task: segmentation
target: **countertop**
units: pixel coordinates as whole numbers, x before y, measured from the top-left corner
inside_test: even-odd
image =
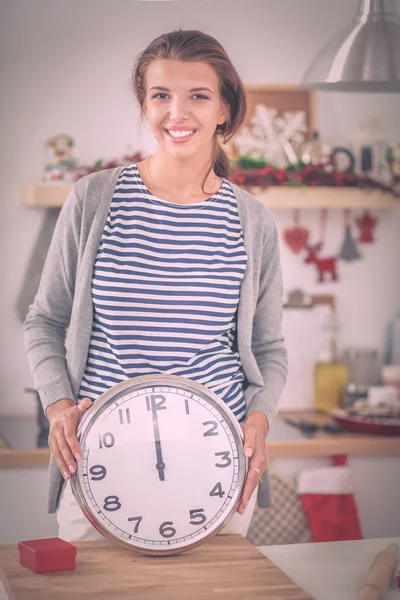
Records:
[[[400,436],[389,436],[367,435],[355,433],[330,434],[320,430],[311,438],[306,437],[301,431],[285,423],[286,418],[298,417],[320,423],[327,423],[332,421],[330,414],[314,411],[281,411],[273,422],[267,440],[268,455],[270,459],[278,458],[328,456],[340,454],[355,455],[389,455],[400,454]],[[41,432],[34,417],[0,417],[0,467],[47,466],[49,461],[49,450],[47,446],[47,432]]]
[[[382,538],[352,541],[265,546],[258,547],[259,550],[316,600],[356,600],[358,589],[375,557],[381,550],[385,550],[390,543],[396,543],[400,548],[400,537],[395,538]],[[385,600],[400,600],[400,591],[394,578]]]
[[[282,545],[263,546],[256,548],[278,567],[294,582],[315,600],[356,600],[357,592],[377,553],[385,549],[391,543],[397,543],[400,547],[400,537],[351,541]],[[394,578],[385,600],[400,600],[400,591]],[[5,591],[0,582],[0,600],[9,600]],[[235,598],[241,597],[235,594]]]

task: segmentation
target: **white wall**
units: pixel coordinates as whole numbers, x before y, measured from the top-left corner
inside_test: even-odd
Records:
[[[324,42],[351,19],[358,0],[265,0],[190,2],[134,2],[126,0],[0,0],[0,118],[1,142],[0,179],[2,184],[0,249],[2,258],[2,287],[0,311],[1,351],[0,369],[1,383],[0,414],[29,414],[34,412],[33,398],[23,393],[23,387],[32,383],[24,352],[22,329],[15,312],[15,303],[25,268],[43,217],[43,210],[22,208],[19,201],[19,186],[40,181],[44,157],[42,148],[46,139],[55,133],[66,132],[76,139],[76,155],[85,163],[122,156],[128,143],[147,153],[154,148],[151,138],[144,130],[141,140],[136,129],[138,115],[129,87],[130,72],[136,55],[157,35],[179,27],[201,29],[217,37],[225,47],[246,83],[297,83],[311,59]],[[362,249],[366,259],[354,265],[340,264],[340,282],[317,287],[314,269],[282,247],[282,262],[286,289],[300,286],[309,293],[324,292],[337,294],[343,343],[382,346],[386,320],[400,307],[400,271],[397,267],[400,244],[400,213],[381,212],[376,245]],[[333,144],[345,144],[363,113],[381,118],[389,143],[400,142],[400,120],[395,116],[400,96],[387,94],[347,94],[319,93],[317,97],[317,122],[322,136]],[[343,237],[343,214],[331,211],[328,221],[326,252],[336,251]],[[301,220],[318,235],[318,213],[304,214]],[[280,229],[291,222],[291,211],[282,211],[275,215]]]

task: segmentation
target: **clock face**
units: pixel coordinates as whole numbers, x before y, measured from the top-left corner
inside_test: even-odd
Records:
[[[242,430],[233,413],[216,395],[203,386],[182,377],[154,375],[135,378],[119,384],[101,396],[81,419],[78,430],[83,456],[71,481],[75,497],[88,518],[99,531],[132,548],[147,553],[167,554],[185,550],[200,543],[220,529],[238,505],[248,465],[243,453]]]

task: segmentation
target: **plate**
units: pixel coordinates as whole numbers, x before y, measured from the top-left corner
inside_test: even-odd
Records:
[[[371,417],[358,415],[349,415],[344,409],[330,412],[331,417],[344,429],[348,431],[357,432],[366,434],[389,435],[400,435],[400,419],[390,418]]]

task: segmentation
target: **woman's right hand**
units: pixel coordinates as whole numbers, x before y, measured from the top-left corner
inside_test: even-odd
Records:
[[[83,413],[93,405],[92,401],[88,398],[84,398],[77,405],[72,399],[64,398],[47,407],[46,414],[49,420],[50,426],[48,441],[50,450],[64,478],[69,479],[76,469],[76,460],[80,460],[82,453],[76,433],[78,423]]]

